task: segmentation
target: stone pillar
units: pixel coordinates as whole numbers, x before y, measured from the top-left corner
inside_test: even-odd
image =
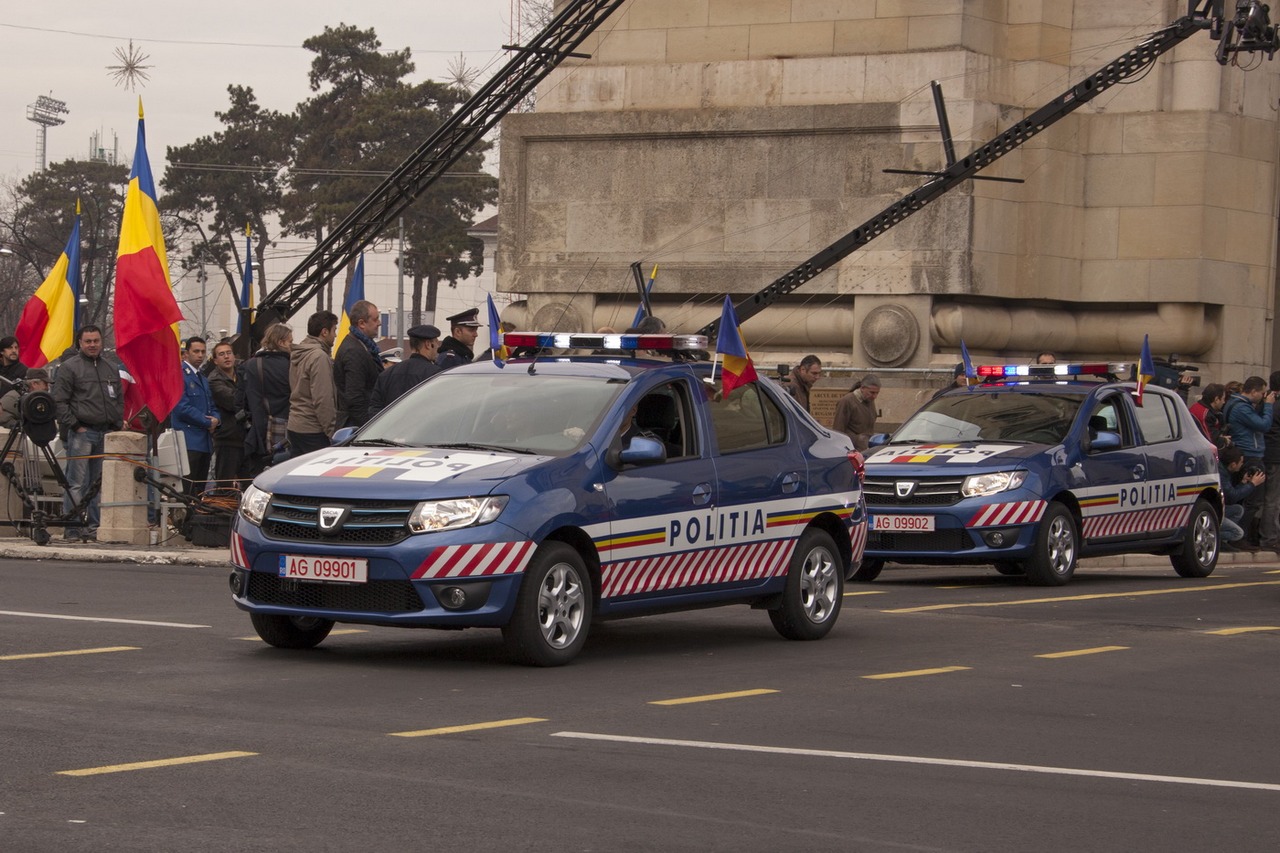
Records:
[[[146,484],[134,480],[135,463],[146,463],[147,437],[141,433],[129,432],[112,432],[105,435],[104,450],[108,457],[103,463],[101,497],[101,522],[98,534],[99,541],[144,545],[149,543]]]

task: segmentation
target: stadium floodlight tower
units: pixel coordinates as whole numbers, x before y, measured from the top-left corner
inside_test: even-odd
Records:
[[[49,127],[65,124],[65,120],[61,116],[69,113],[66,103],[48,96],[40,95],[33,104],[28,105],[27,118],[40,126],[37,137],[37,161],[42,172],[46,167],[46,151],[47,131]]]

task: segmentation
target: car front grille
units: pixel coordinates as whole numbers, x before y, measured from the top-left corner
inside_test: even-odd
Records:
[[[867,477],[863,486],[866,502],[870,506],[892,506],[896,507],[917,506],[950,506],[960,501],[963,478],[917,478]],[[896,483],[914,482],[915,486],[910,495],[904,499],[898,496]]]
[[[880,550],[914,552],[952,552],[972,549],[975,545],[966,530],[958,528],[952,528],[926,532],[871,532],[868,537],[867,550]]]
[[[406,580],[371,580],[362,584],[348,584],[301,581],[260,572],[249,572],[248,598],[252,603],[312,609],[389,613],[422,611],[423,603],[412,583]]]
[[[406,523],[417,503],[386,500],[345,500],[293,495],[274,495],[262,524],[263,533],[270,539],[305,542],[329,542],[337,544],[395,544],[410,535]],[[341,529],[331,533],[321,531],[318,522],[319,511],[321,506],[348,507],[350,512]]]

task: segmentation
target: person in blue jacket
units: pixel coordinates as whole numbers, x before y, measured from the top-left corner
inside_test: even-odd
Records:
[[[198,495],[205,490],[212,454],[212,433],[220,423],[208,379],[200,372],[200,366],[204,362],[207,348],[205,340],[198,336],[193,336],[184,343],[183,356],[184,391],[172,414],[173,426],[184,434],[189,465],[189,474],[184,479],[184,493],[191,496]]]
[[[1250,376],[1244,382],[1240,392],[1230,395],[1222,410],[1225,425],[1224,429],[1231,438],[1231,444],[1243,453],[1245,470],[1265,469],[1264,457],[1265,433],[1271,426],[1276,393],[1268,390],[1267,383],[1261,376]],[[1259,541],[1259,533],[1254,522],[1261,511],[1265,490],[1257,490],[1246,498],[1244,516],[1239,522],[1248,543],[1256,545]]]

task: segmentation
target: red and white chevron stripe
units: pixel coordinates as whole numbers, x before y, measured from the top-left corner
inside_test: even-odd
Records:
[[[534,543],[530,541],[512,542],[439,547],[432,551],[412,575],[413,579],[492,576],[518,573],[524,570],[534,550]]]
[[[866,547],[869,524],[864,519],[862,522],[854,524],[850,531],[850,536],[852,548],[852,559],[854,563],[862,559]]]
[[[795,545],[795,540],[787,538],[756,543],[693,551],[645,559],[627,560],[605,564],[602,568],[603,597],[609,598],[670,589],[727,583],[785,574]]]
[[[992,504],[980,509],[969,521],[967,527],[975,528],[1035,523],[1044,515],[1047,504],[1044,500],[1033,500],[1007,503]]]
[[[1141,532],[1163,531],[1181,527],[1186,524],[1191,512],[1191,504],[1185,504],[1180,506],[1175,506],[1086,517],[1083,522],[1083,536],[1087,539],[1112,537]]]
[[[233,532],[230,539],[229,551],[230,553],[230,562],[235,566],[241,568],[248,569],[249,565],[247,555],[245,551],[243,540],[240,535]]]

